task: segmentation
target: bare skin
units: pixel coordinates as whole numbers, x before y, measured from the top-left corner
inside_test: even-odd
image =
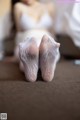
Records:
[[[47,9],[52,18],[53,19],[54,19],[55,13],[55,8],[53,4],[54,3],[50,3],[46,4],[46,5],[36,1],[37,0],[31,0],[34,2],[32,4],[28,5],[23,3],[19,3],[15,4],[14,9],[14,14],[15,20],[17,31],[21,31],[19,24],[19,20],[22,14],[24,13],[29,15],[34,19],[37,21],[39,21],[39,20],[41,17],[41,15],[42,17],[46,10]],[[25,0],[21,0],[23,1]]]
[[[33,38],[30,38],[30,42],[31,41],[29,44],[26,42],[22,44],[18,47],[16,49],[15,54],[16,52],[15,57],[17,58],[19,57],[20,68],[24,73],[27,80],[32,82],[36,81],[37,77],[37,75],[39,67],[39,61],[40,63],[40,67],[42,74],[43,80],[47,81],[51,81],[53,79],[54,75],[55,68],[57,60],[56,62],[57,53],[56,55],[54,55],[52,54],[52,50],[54,50],[54,52],[59,48],[59,44],[58,47],[55,47],[55,43],[51,43],[51,41],[49,37],[45,35],[44,35],[41,42],[40,47],[37,47],[35,37],[34,35]],[[30,16],[37,22],[38,22],[45,12],[46,8],[48,11],[48,12],[52,18],[52,20],[55,15],[54,12],[55,14],[55,8],[52,3],[44,5],[36,0],[21,0],[21,2],[16,4],[15,3],[14,10],[14,16],[15,20],[16,28],[18,32],[21,31],[25,31],[21,29],[19,23],[20,18],[23,13],[25,13],[25,14]],[[49,54],[48,58],[45,62],[45,66],[44,67],[44,63],[43,59],[46,59],[46,57],[44,57],[48,54]],[[40,58],[39,60],[39,56],[40,54]],[[14,59],[12,61],[16,59],[14,57]],[[43,30],[43,28],[40,29]],[[45,31],[47,31],[46,28]],[[47,52],[44,51],[48,50],[47,51]],[[42,55],[44,54],[45,52],[45,55]],[[50,59],[49,57],[50,55]]]

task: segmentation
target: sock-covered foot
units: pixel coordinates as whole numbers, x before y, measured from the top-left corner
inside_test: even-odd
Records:
[[[60,44],[56,42],[51,40],[48,36],[44,35],[42,39],[42,41],[40,47],[40,67],[42,75],[43,80],[48,81],[52,81],[53,77],[54,77],[54,73],[56,66],[57,60],[58,62],[59,54],[59,48]]]
[[[25,76],[27,80],[32,82],[36,81],[37,77],[38,67],[38,59],[39,51],[37,47],[37,45],[35,39],[36,38],[31,38],[29,42],[27,43],[25,42],[20,44],[19,49],[20,47],[19,52],[19,56],[22,63],[24,67],[24,70]]]

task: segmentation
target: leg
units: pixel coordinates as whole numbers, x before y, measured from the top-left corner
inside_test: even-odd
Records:
[[[17,62],[19,62],[19,66],[21,71],[23,72],[24,71],[24,67],[22,62],[20,61],[19,54],[19,46],[17,46],[14,51],[14,55],[16,59]]]
[[[23,70],[24,69],[25,76],[27,80],[32,82],[36,81],[37,77],[38,67],[38,59],[39,51],[36,43],[35,38],[31,38],[29,42],[28,43],[26,42],[20,44],[19,48],[19,52],[20,62],[22,65],[23,66],[24,66]]]
[[[59,56],[59,49],[58,51],[60,44],[54,41],[55,42],[51,41],[52,37],[51,40],[48,36],[44,35],[41,42],[40,47],[40,67],[43,79],[46,81],[51,81],[52,80],[54,76],[54,72],[56,67],[56,64],[58,60]]]

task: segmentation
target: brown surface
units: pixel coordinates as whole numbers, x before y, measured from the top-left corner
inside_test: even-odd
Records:
[[[72,61],[65,61],[63,60],[58,63],[57,68],[55,73],[55,77],[53,81],[49,83],[43,82],[42,83],[41,78],[39,74],[38,80],[41,80],[34,83],[30,83],[25,81],[25,79],[24,75],[20,72],[17,64],[13,63],[6,63],[0,62],[0,112],[4,112],[8,113],[8,120],[80,120],[80,66],[75,66]]]
[[[60,53],[63,55],[74,58],[80,58],[80,48],[76,46],[75,45],[73,42],[73,41],[69,36],[65,35],[58,35],[56,36],[58,41],[61,45],[60,49]]]

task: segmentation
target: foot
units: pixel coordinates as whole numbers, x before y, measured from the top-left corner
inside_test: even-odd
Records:
[[[24,72],[24,65],[21,61],[20,59],[20,65],[19,66],[21,71]]]
[[[20,47],[19,51],[19,55],[22,65],[22,70],[24,71],[26,79],[29,81],[33,82],[36,81],[37,77],[38,67],[38,59],[39,51],[36,43],[35,38],[31,38],[29,43],[25,43],[25,42],[20,44],[19,49]]]
[[[54,41],[51,41],[51,40],[48,36],[44,35],[41,42],[40,49],[40,67],[42,75],[43,80],[48,81],[52,81],[53,77],[54,77],[54,73],[56,66],[57,61],[59,56],[59,49],[58,51],[60,44]]]

